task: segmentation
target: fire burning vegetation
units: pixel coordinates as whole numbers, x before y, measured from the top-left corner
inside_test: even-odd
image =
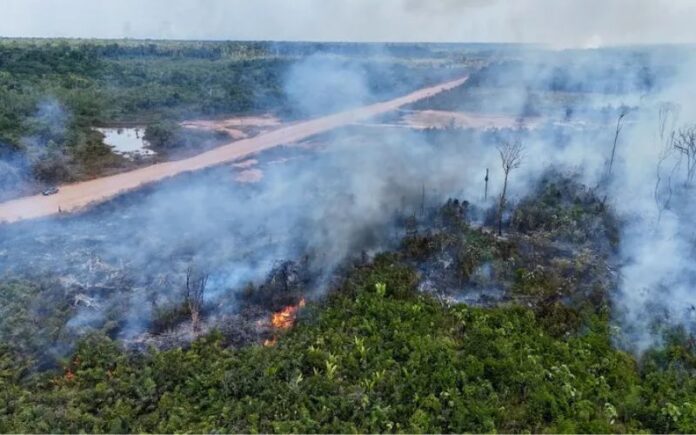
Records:
[[[0,200],[46,191],[53,194],[0,204],[6,208],[54,204],[60,213],[40,219],[0,223],[0,432],[281,432],[285,433],[424,432],[696,432],[696,238],[694,234],[696,156],[696,109],[693,96],[696,50],[683,45],[561,50],[509,44],[363,44],[236,42],[45,41],[0,39],[0,145]],[[152,151],[124,158],[105,144],[100,130],[141,129]],[[123,178],[105,178],[107,200],[72,213],[61,201],[96,194],[82,181],[119,172]],[[128,191],[109,184],[125,178],[171,172],[178,175]],[[239,161],[210,165],[227,159],[232,149]]]
[[[295,323],[298,311],[306,305],[305,299],[301,298],[299,302],[295,305],[289,305],[276,312],[272,313],[270,319],[270,323],[273,328],[277,330],[287,330],[293,327]],[[264,346],[269,347],[274,346],[277,342],[277,336],[274,335],[272,338],[264,340]]]
[[[271,319],[271,325],[277,329],[284,330],[292,328],[296,319],[297,313],[299,309],[305,306],[305,301],[303,297],[297,305],[290,305],[285,307],[279,311],[272,314]]]

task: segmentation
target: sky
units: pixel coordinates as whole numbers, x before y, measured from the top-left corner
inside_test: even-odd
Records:
[[[696,0],[0,0],[0,37],[68,37],[91,38],[266,40],[413,42],[499,42],[540,43],[563,47],[591,47],[633,44],[696,43]]]

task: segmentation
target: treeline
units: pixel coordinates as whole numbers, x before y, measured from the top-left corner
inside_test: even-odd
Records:
[[[178,41],[156,40],[102,40],[58,39],[54,40],[32,39],[0,39],[2,46],[23,49],[29,46],[42,47],[61,46],[71,48],[87,49],[98,57],[116,58],[121,57],[183,57],[209,59],[280,56],[307,56],[315,54],[328,54],[352,56],[380,56],[418,58],[441,58],[454,55],[461,52],[478,53],[488,50],[501,50],[500,46],[473,44],[405,43],[365,43],[343,42],[308,42],[246,41]]]

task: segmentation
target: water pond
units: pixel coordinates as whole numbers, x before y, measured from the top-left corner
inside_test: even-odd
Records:
[[[130,127],[126,128],[95,128],[104,135],[104,143],[112,147],[114,153],[122,155],[131,158],[138,156],[151,156],[156,154],[154,150],[149,149],[149,142],[144,137],[145,127]]]

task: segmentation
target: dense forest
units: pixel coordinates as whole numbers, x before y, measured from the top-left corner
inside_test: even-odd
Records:
[[[309,56],[322,56],[324,64],[335,70],[350,69],[363,75],[368,91],[364,103],[390,98],[457,74],[468,59],[461,54],[454,54],[446,47],[405,45],[381,46],[341,44],[238,42],[85,41],[75,40],[8,40],[0,40],[0,143],[0,199],[34,191],[41,185],[81,180],[132,167],[135,163],[113,153],[103,142],[103,135],[93,127],[132,124],[148,126],[152,143],[166,151],[182,144],[201,143],[210,137],[185,138],[176,121],[187,118],[245,114],[272,113],[286,120],[321,114],[304,112],[286,93],[289,69]],[[337,106],[329,109],[339,110],[347,107]]]

